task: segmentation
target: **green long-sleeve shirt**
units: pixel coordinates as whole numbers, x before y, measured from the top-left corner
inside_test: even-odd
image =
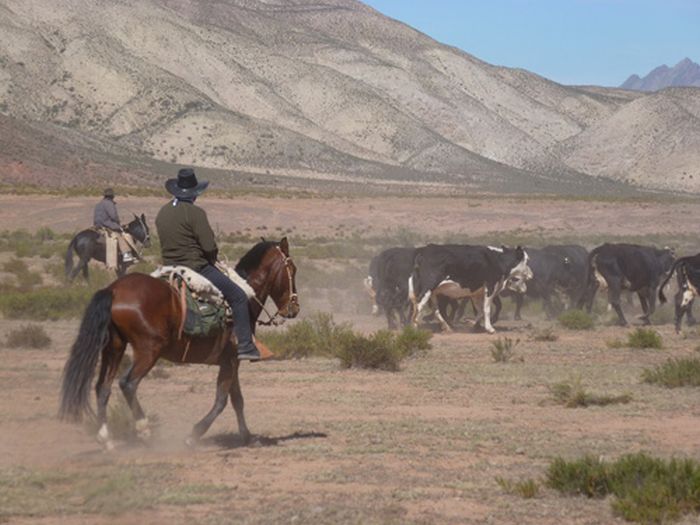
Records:
[[[162,207],[157,216],[155,222],[160,241],[163,264],[170,265],[183,265],[198,271],[207,264],[216,262],[217,248],[214,234],[210,225],[205,211],[191,203],[180,201],[172,201]]]

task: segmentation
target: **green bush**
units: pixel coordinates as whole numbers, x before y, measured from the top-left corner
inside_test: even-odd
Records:
[[[318,313],[310,318],[296,323],[282,331],[264,331],[259,335],[260,339],[268,345],[278,359],[318,356],[338,358],[344,368],[356,367],[389,370],[398,370],[400,362],[407,357],[430,348],[429,340],[432,335],[428,332],[408,327],[398,334],[385,330],[381,330],[369,336],[354,332],[351,326],[347,323],[336,324],[330,314]]]
[[[340,358],[341,368],[364,368],[397,371],[402,360],[416,353],[430,348],[428,341],[431,336],[430,332],[422,332],[411,327],[407,327],[398,335],[388,330],[380,330],[368,336],[356,333],[345,334],[334,357]]]
[[[531,499],[537,497],[539,494],[539,485],[535,480],[529,479],[521,481],[515,481],[498,477],[497,476],[496,481],[499,485],[506,493],[518,495],[526,499]]]
[[[594,405],[603,406],[613,404],[625,404],[630,402],[632,398],[629,394],[625,394],[616,396],[602,395],[597,395],[587,392],[583,386],[579,376],[570,381],[557,383],[550,386],[550,391],[557,402],[568,408],[586,407]]]
[[[28,319],[40,321],[74,318],[80,317],[93,294],[93,290],[84,287],[66,288],[54,288],[47,287],[26,291],[9,291],[0,295],[0,310],[7,319]]]
[[[588,330],[593,328],[594,324],[593,318],[586,312],[581,310],[571,309],[561,314],[558,319],[559,323],[565,328],[573,330]]]
[[[558,458],[551,463],[547,472],[547,486],[569,495],[584,495],[595,498],[601,498],[611,494],[617,497],[612,504],[614,512],[627,520],[643,523],[664,523],[676,519],[685,514],[700,512],[700,465],[695,460],[672,459],[668,461],[651,457],[643,453],[624,455],[612,464],[590,456],[574,461],[568,461]]]
[[[558,340],[558,337],[554,331],[553,327],[548,327],[539,330],[535,330],[532,336],[532,341],[543,342],[552,342]]]
[[[14,258],[4,263],[3,267],[3,271],[14,274],[21,289],[27,289],[42,284],[42,279],[41,275],[35,272],[31,272],[24,261],[20,259]]]
[[[48,347],[51,343],[51,339],[42,326],[35,324],[26,324],[17,329],[10,331],[7,337],[6,345],[11,348],[29,348],[38,349]]]
[[[505,337],[492,342],[491,355],[495,362],[502,363],[508,362],[513,356],[515,347],[519,344],[520,340],[515,340]]]
[[[648,369],[643,370],[642,380],[647,383],[654,383],[671,388],[690,386],[700,386],[700,359],[696,358],[683,358],[679,359],[670,359],[663,364],[652,370]]]
[[[332,315],[324,313],[317,313],[309,318],[292,324],[283,330],[274,331],[270,330],[262,331],[259,335],[260,339],[268,345],[278,359],[300,358],[312,356],[331,356],[335,354],[342,338],[352,333],[352,328],[348,323],[336,324],[333,319]]]
[[[628,334],[627,342],[627,346],[640,349],[647,348],[654,348],[658,349],[662,348],[662,337],[653,329],[638,328]]]

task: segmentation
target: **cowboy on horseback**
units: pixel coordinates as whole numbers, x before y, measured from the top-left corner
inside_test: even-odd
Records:
[[[103,194],[103,198],[95,207],[93,225],[96,230],[104,232],[107,246],[107,254],[110,250],[109,245],[115,238],[124,263],[130,263],[136,261],[132,252],[134,241],[130,234],[124,231],[119,218],[116,205],[114,201],[115,193],[112,188],[106,188]],[[116,261],[110,261],[107,255],[107,264],[116,266]]]
[[[218,251],[214,234],[204,210],[195,205],[195,199],[208,187],[209,181],[198,181],[192,168],[184,168],[179,170],[177,177],[166,181],[165,188],[175,198],[161,208],[156,219],[156,225],[161,244],[163,265],[181,265],[193,269],[213,283],[221,292],[231,308],[234,322],[234,331],[237,341],[238,360],[261,360],[261,353],[254,343],[249,311],[248,297],[244,291],[216,267]]]

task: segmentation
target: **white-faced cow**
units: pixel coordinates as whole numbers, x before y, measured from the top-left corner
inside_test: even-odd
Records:
[[[675,326],[676,332],[680,332],[683,314],[687,315],[688,324],[695,324],[695,320],[692,315],[692,305],[695,297],[699,294],[700,288],[700,254],[692,256],[684,257],[677,259],[659,288],[658,296],[661,303],[666,303],[666,298],[664,294],[664,289],[671,277],[676,271],[678,286],[678,290],[675,296]]]
[[[408,323],[407,311],[410,306],[408,295],[408,280],[414,268],[414,262],[415,248],[397,247],[385,250],[373,258],[369,267],[369,276],[364,280],[366,290],[374,300],[373,313],[378,313],[381,308],[386,314],[389,329],[397,328],[396,316],[402,326]]]
[[[626,326],[627,322],[620,306],[620,296],[623,288],[637,293],[644,313],[640,318],[646,324],[650,324],[649,316],[655,312],[656,291],[662,277],[670,268],[674,259],[673,252],[669,249],[660,249],[632,244],[611,244],[607,243],[592,250],[589,255],[587,269],[588,274],[586,292],[580,301],[579,306],[585,304],[589,314],[597,289],[608,289],[608,301],[618,315],[619,325]]]
[[[539,249],[528,248],[527,253],[529,257],[528,264],[534,276],[527,282],[527,289],[526,293],[506,292],[514,297],[516,308],[514,319],[521,320],[520,312],[525,298],[542,299],[546,316],[550,319],[558,314],[552,300],[558,293],[564,296],[565,308],[577,304],[585,290],[586,274],[587,250],[581,246],[573,245],[552,245]]]
[[[409,281],[409,296],[413,304],[413,322],[416,326],[425,306],[430,302],[444,331],[451,331],[450,327],[439,311],[436,298],[442,295],[452,299],[477,298],[475,303],[480,311],[476,322],[483,318],[485,329],[490,333],[495,332],[491,322],[491,307],[494,299],[506,286],[523,292],[527,289],[526,282],[532,275],[528,262],[528,255],[522,247],[515,248],[459,245],[429,245],[416,250],[414,270]]]

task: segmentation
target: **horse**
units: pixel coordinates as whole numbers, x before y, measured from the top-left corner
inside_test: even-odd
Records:
[[[106,264],[106,248],[104,243],[99,242],[101,233],[94,229],[86,229],[75,235],[69,244],[65,257],[65,277],[71,283],[81,270],[86,281],[89,281],[88,264],[91,258]],[[136,241],[146,247],[150,247],[150,233],[146,221],[145,215],[138,216],[134,214],[134,218],[125,228],[125,232],[129,233]],[[119,256],[116,271],[118,277],[123,276],[131,265],[136,262],[123,262]],[[78,255],[79,259],[77,266],[73,266],[73,251]]]
[[[185,443],[193,447],[223,410],[229,395],[237,417],[239,432],[245,444],[250,443],[251,435],[244,418],[244,403],[238,378],[239,362],[234,344],[231,340],[232,328],[227,326],[206,337],[191,337],[181,334],[184,311],[176,289],[165,281],[140,273],[132,273],[117,279],[107,287],[95,293],[86,309],[78,334],[64,368],[59,415],[62,420],[80,421],[85,412],[90,411],[88,398],[98,359],[101,355],[100,372],[96,383],[98,439],[108,451],[114,448],[107,425],[106,416],[111,387],[128,343],[132,346],[133,358],[131,367],[119,381],[120,388],[132,412],[138,437],[147,440],[150,436],[148,420],[137,399],[136,392],[139,383],[161,357],[177,363],[214,364],[219,365],[215,402],[210,411],[194,426]],[[278,317],[285,319],[297,317],[300,309],[295,282],[296,267],[289,253],[289,245],[286,237],[279,242],[262,240],[240,259],[234,270],[247,279],[255,294],[249,304],[252,324],[269,324]],[[269,296],[279,310],[272,316],[265,308],[264,304]],[[270,318],[269,322],[257,321],[263,310]]]

